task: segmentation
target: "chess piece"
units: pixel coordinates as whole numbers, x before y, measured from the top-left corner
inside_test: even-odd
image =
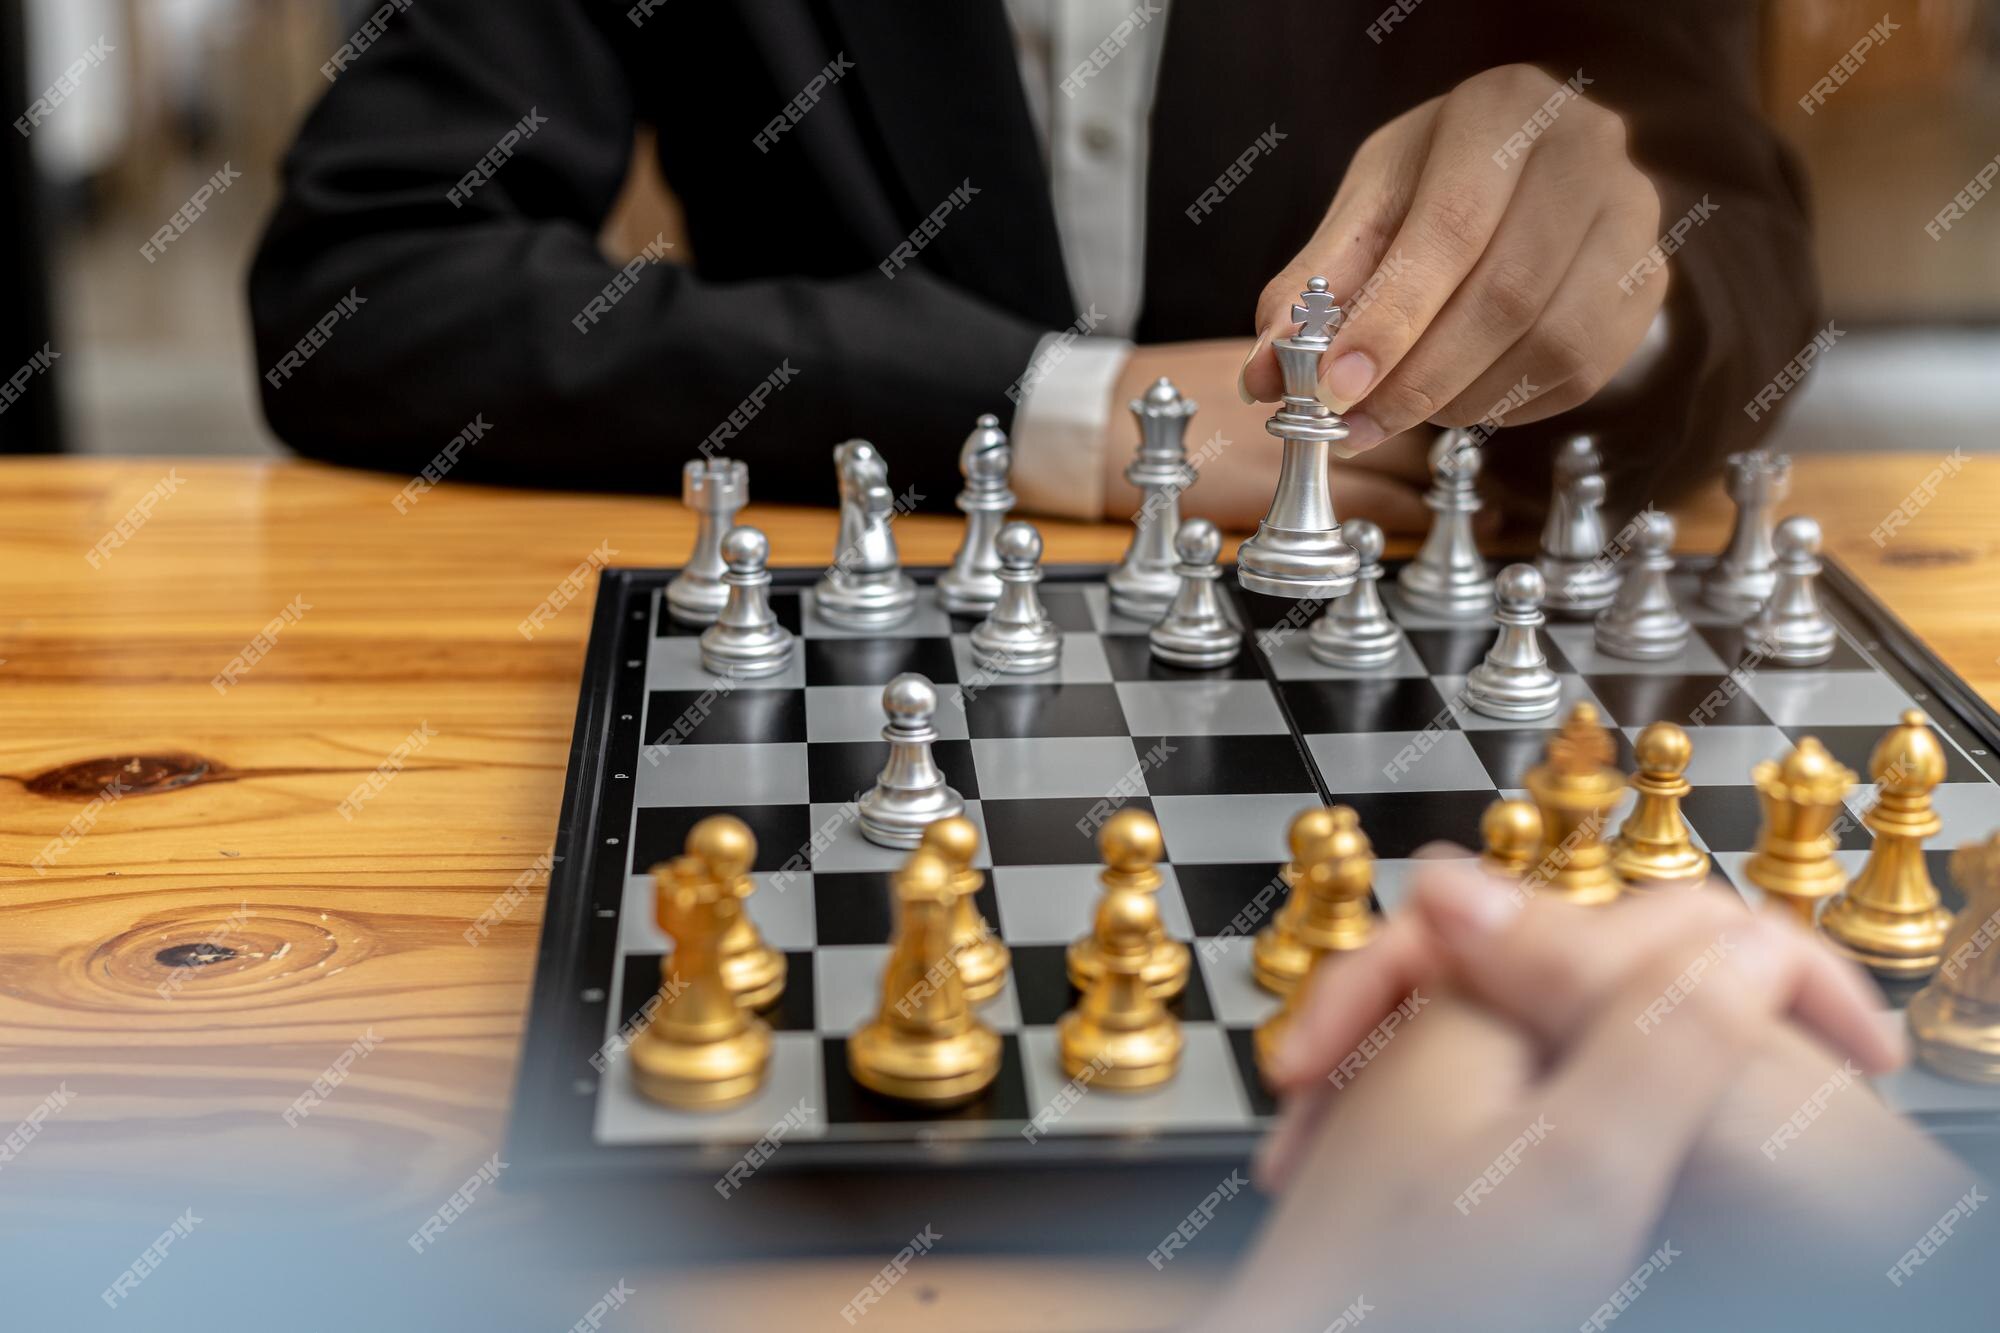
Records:
[[[692,459],[683,466],[682,503],[697,514],[698,526],[692,550],[685,564],[665,588],[666,607],[673,620],[692,625],[712,624],[727,602],[728,590],[722,579],[726,566],[721,553],[722,538],[734,525],[735,517],[748,502],[748,465],[735,459]]]
[[[1010,674],[1030,674],[1055,668],[1059,658],[1063,639],[1041,604],[1035,587],[1041,579],[1040,561],[1044,544],[1033,525],[1018,521],[1004,525],[995,543],[1001,563],[999,577],[1003,585],[1002,594],[987,617],[970,635],[970,645],[976,664],[989,671]]]
[[[1815,519],[1796,514],[1778,525],[1773,543],[1776,551],[1775,583],[1769,597],[1745,627],[1746,642],[1753,651],[1785,666],[1821,665],[1831,657],[1838,633],[1820,605],[1816,583],[1822,567],[1818,558],[1822,543],[1821,528]]]
[[[754,678],[777,674],[790,663],[796,642],[791,632],[779,624],[767,597],[772,578],[767,567],[769,547],[765,534],[755,528],[737,525],[723,538],[720,549],[726,568],[722,578],[729,595],[716,620],[700,635],[699,652],[704,670],[734,678]]]
[[[1610,607],[1599,613],[1595,622],[1595,643],[1600,652],[1625,660],[1648,661],[1675,658],[1684,652],[1691,634],[1690,624],[1677,605],[1668,578],[1675,564],[1671,553],[1677,525],[1669,515],[1649,508],[1634,519],[1637,530],[1635,548],[1625,561],[1628,569]]]
[[[675,946],[662,965],[661,1002],[648,1023],[633,1039],[628,1052],[634,1085],[645,1097],[682,1110],[726,1107],[751,1095],[763,1081],[773,1043],[769,1027],[738,1000],[725,979],[721,941],[742,907],[736,893],[712,866],[696,855],[685,855],[655,869],[657,922]],[[734,832],[726,829],[717,838],[690,838],[690,843],[733,850]]]
[[[1292,859],[1284,873],[1291,895],[1256,938],[1253,948],[1253,976],[1261,988],[1285,996],[1301,984],[1320,955],[1353,951],[1369,943],[1375,927],[1370,908],[1373,858],[1371,846],[1351,807],[1308,809],[1293,820],[1288,837]]]
[[[1502,570],[1496,581],[1496,606],[1494,618],[1499,628],[1494,645],[1467,677],[1464,693],[1470,708],[1483,715],[1505,720],[1524,721],[1552,716],[1560,705],[1561,683],[1539,645],[1538,631],[1547,621],[1540,607],[1547,588],[1539,570],[1531,564],[1512,564]]]
[[[1003,587],[998,576],[1000,562],[995,544],[999,530],[1017,500],[1009,485],[1012,458],[1011,447],[994,414],[981,415],[960,450],[960,469],[965,485],[956,498],[956,506],[967,515],[966,533],[950,567],[935,580],[940,605],[950,613],[983,615],[998,601]]]
[[[1385,544],[1383,531],[1372,521],[1356,518],[1344,525],[1344,532],[1359,561],[1355,585],[1347,595],[1338,599],[1311,625],[1306,639],[1311,656],[1326,665],[1353,670],[1365,670],[1392,662],[1404,641],[1403,631],[1388,615],[1378,589],[1383,575],[1381,560]]]
[[[1540,550],[1535,563],[1547,583],[1545,606],[1549,613],[1570,618],[1590,617],[1612,604],[1619,580],[1611,565],[1601,508],[1606,494],[1599,456],[1589,436],[1576,436],[1567,441],[1555,461],[1552,504],[1542,533]]]
[[[858,825],[867,840],[891,848],[917,848],[926,828],[937,821],[962,815],[965,807],[961,795],[949,785],[933,758],[932,745],[939,738],[933,722],[939,698],[931,681],[918,673],[904,673],[893,678],[883,690],[882,702],[888,721],[882,733],[890,751],[874,787],[857,802]]]
[[[1163,881],[1157,866],[1164,849],[1158,824],[1149,813],[1129,808],[1111,817],[1099,832],[1099,849],[1106,868],[1099,874],[1105,897],[1156,895]],[[1141,970],[1147,986],[1161,1001],[1171,1000],[1185,988],[1192,961],[1187,945],[1167,938],[1155,907],[1150,910],[1149,953]],[[1104,970],[1102,948],[1095,933],[1088,933],[1072,942],[1066,953],[1066,970],[1072,986],[1085,992]]]
[[[1540,889],[1580,905],[1597,905],[1613,901],[1623,888],[1612,868],[1607,825],[1625,787],[1625,778],[1611,765],[1616,749],[1593,704],[1578,701],[1548,743],[1546,761],[1530,770],[1523,780],[1540,813],[1543,830],[1536,856],[1547,877]]]
[[[913,580],[902,570],[891,524],[895,514],[895,497],[889,485],[886,463],[870,442],[857,439],[844,442],[833,450],[840,492],[840,527],[834,560],[814,588],[813,607],[819,618],[836,627],[859,630],[889,628],[907,619],[915,607],[916,592]]]
[[[1684,775],[1693,750],[1687,731],[1671,722],[1656,722],[1641,730],[1634,743],[1638,771],[1631,782],[1638,799],[1614,841],[1611,865],[1630,891],[1641,892],[1702,882],[1710,871],[1710,858],[1693,845],[1691,831],[1681,811],[1681,802],[1692,789]]]
[[[1827,906],[1818,923],[1837,950],[1882,976],[1901,979],[1923,976],[1938,968],[1953,921],[1930,877],[1923,854],[1925,841],[1944,827],[1932,804],[1932,794],[1947,774],[1946,754],[1919,710],[1905,710],[1898,725],[1886,733],[1870,755],[1869,773],[1877,788],[1876,801],[1861,820],[1875,835],[1864,866],[1842,895]]]
[[[1542,836],[1541,813],[1530,800],[1500,799],[1490,804],[1482,815],[1481,828],[1483,851],[1479,864],[1487,873],[1518,881],[1526,876],[1535,863]]]
[[[1751,615],[1769,598],[1775,583],[1775,552],[1772,541],[1776,507],[1789,493],[1790,457],[1758,449],[1728,456],[1724,486],[1737,511],[1725,550],[1701,580],[1700,599],[1709,608],[1742,618]]]
[[[1182,524],[1175,538],[1177,591],[1164,614],[1148,633],[1152,655],[1170,665],[1190,669],[1217,668],[1236,659],[1243,645],[1244,633],[1228,618],[1219,594],[1221,535],[1213,523],[1205,519],[1193,519]]]
[[[1157,1087],[1176,1073],[1184,1043],[1179,1025],[1145,975],[1157,948],[1153,941],[1162,931],[1157,900],[1150,892],[1109,892],[1099,901],[1089,939],[1099,967],[1080,987],[1081,999],[1058,1020],[1057,1037],[1063,1074],[1073,1079],[1089,1078],[1090,1085],[1119,1091]],[[1135,845],[1106,855],[1133,866],[1144,865],[1142,849]]]
[[[876,1016],[847,1039],[849,1071],[858,1083],[879,1095],[936,1108],[960,1104],[977,1097],[996,1079],[1001,1063],[1002,1039],[972,1013],[959,972],[951,963],[951,921],[956,901],[962,896],[945,861],[931,850],[916,850],[893,879],[899,921],[882,980],[882,1000]]]
[[[1807,736],[1781,763],[1765,759],[1751,773],[1762,806],[1762,823],[1753,854],[1744,864],[1744,877],[1770,901],[1788,911],[1809,931],[1813,928],[1820,903],[1841,892],[1847,877],[1834,856],[1836,841],[1829,831],[1844,811],[1843,799],[1855,782],[1855,774],[1837,762],[1816,738]]]
[[[726,926],[718,944],[725,982],[741,1004],[760,1010],[776,1002],[783,992],[787,971],[786,955],[766,943],[748,913],[747,902],[756,887],[750,869],[756,857],[756,840],[747,825],[732,815],[715,815],[702,819],[690,830],[685,845],[686,854],[703,864],[736,898],[740,906]]]
[[[985,878],[972,864],[979,847],[979,832],[969,819],[955,815],[930,824],[923,832],[920,847],[940,857],[950,874],[954,900],[948,927],[949,950],[969,1002],[978,1004],[997,994],[1004,984],[1012,955],[982,916],[974,897]]]
[[[1284,441],[1279,476],[1272,503],[1256,534],[1241,545],[1238,555],[1238,584],[1247,591],[1280,597],[1326,599],[1344,595],[1352,588],[1359,561],[1344,540],[1335,514],[1329,474],[1329,446],[1349,435],[1345,422],[1318,400],[1318,365],[1344,315],[1329,293],[1325,278],[1313,277],[1290,315],[1299,325],[1296,335],[1274,342],[1284,381],[1283,406],[1267,421],[1266,430]]]
[[[1198,409],[1196,401],[1184,398],[1170,380],[1163,376],[1141,397],[1128,404],[1139,424],[1141,439],[1134,459],[1125,472],[1126,480],[1141,491],[1141,503],[1134,517],[1136,528],[1128,551],[1106,579],[1112,609],[1121,616],[1150,623],[1160,618],[1181,587],[1175,560],[1175,541],[1181,527],[1179,497],[1195,481],[1195,470],[1186,462],[1185,437],[1188,421]]]
[[[1432,481],[1424,500],[1435,516],[1417,555],[1401,571],[1396,582],[1397,593],[1413,611],[1445,619],[1476,619],[1485,617],[1493,607],[1494,582],[1476,546],[1472,517],[1483,507],[1476,488],[1484,450],[1472,433],[1456,429],[1443,432],[1430,447],[1429,463]]]
[[[2000,1084],[2000,948],[1992,947],[1996,920],[2000,922],[2000,833],[1984,843],[1960,847],[1950,861],[1951,878],[1964,889],[1965,905],[1943,948],[1943,961],[1935,978],[1911,1000],[1906,1011],[1918,1061],[1946,1077],[1983,1084]]]

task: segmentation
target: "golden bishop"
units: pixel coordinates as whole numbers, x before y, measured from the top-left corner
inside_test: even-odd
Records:
[[[1912,709],[1879,741],[1869,760],[1869,774],[1877,786],[1877,799],[1862,820],[1874,833],[1873,845],[1863,869],[1820,917],[1820,926],[1839,951],[1884,977],[1917,978],[1937,969],[1952,919],[1929,875],[1923,855],[1924,842],[1944,827],[1932,804],[1932,793],[1946,776],[1946,755],[1920,711]]]
[[[1951,878],[1963,889],[1966,903],[1943,948],[1943,960],[1934,979],[1912,999],[1906,1010],[1918,1061],[1942,1075],[1970,1082],[2000,1085],[2000,946],[2000,844],[2000,833],[1983,843],[1966,846],[1955,852],[1950,863]]]
[[[741,908],[731,885],[714,865],[695,855],[685,855],[655,870],[658,923],[675,945],[662,964],[662,1002],[646,1026],[632,1039],[629,1054],[634,1084],[645,1097],[682,1110],[726,1107],[752,1094],[764,1078],[772,1043],[770,1028],[740,1003],[725,981],[720,943]],[[725,828],[711,838],[724,842],[736,835]],[[690,844],[710,844],[711,837],[690,837]]]
[[[1643,892],[1701,883],[1709,874],[1710,858],[1694,846],[1689,827],[1681,811],[1681,801],[1693,790],[1684,776],[1693,752],[1687,731],[1671,722],[1657,722],[1642,729],[1634,743],[1637,772],[1631,782],[1638,798],[1613,843],[1612,868],[1632,891]]]
[[[1099,852],[1106,867],[1099,877],[1106,897],[1122,894],[1156,895],[1163,881],[1157,865],[1163,853],[1162,835],[1151,813],[1128,808],[1105,822],[1099,834]],[[1155,905],[1150,920],[1150,952],[1142,973],[1152,993],[1165,1002],[1179,995],[1186,986],[1192,958],[1186,944],[1167,938]],[[1067,975],[1073,987],[1083,993],[1103,969],[1102,948],[1093,930],[1072,942],[1066,954]]]
[[[1287,997],[1302,983],[1322,954],[1360,949],[1372,938],[1374,923],[1369,904],[1372,881],[1372,850],[1352,808],[1340,807],[1308,809],[1295,818],[1288,832],[1292,860],[1283,873],[1291,896],[1254,940],[1252,973],[1260,987]]]
[[[985,877],[972,864],[980,847],[977,826],[961,815],[929,823],[923,832],[920,846],[937,854],[944,861],[952,877],[955,899],[949,930],[951,951],[968,1000],[976,1005],[996,995],[1004,984],[1011,953],[982,917],[974,898]]]
[[[1593,703],[1577,702],[1549,743],[1545,761],[1528,772],[1524,782],[1540,813],[1543,827],[1537,857],[1547,875],[1541,890],[1584,906],[1611,902],[1621,893],[1621,883],[1611,867],[1606,825],[1626,783],[1612,764],[1616,749]]]
[[[943,857],[920,846],[894,877],[899,922],[882,979],[882,1002],[874,1019],[854,1032],[847,1041],[848,1068],[859,1084],[881,1095],[933,1107],[952,1106],[975,1098],[993,1082],[1000,1068],[1002,1047],[1000,1037],[973,1014],[951,952],[951,920],[964,889]]]
[[[1807,736],[1781,763],[1764,759],[1751,772],[1762,806],[1762,823],[1753,854],[1744,864],[1744,877],[1770,901],[1793,915],[1808,931],[1813,928],[1820,903],[1840,892],[1847,879],[1834,854],[1836,843],[1829,831],[1843,812],[1843,799],[1855,782],[1855,774],[1836,761],[1816,738]]]

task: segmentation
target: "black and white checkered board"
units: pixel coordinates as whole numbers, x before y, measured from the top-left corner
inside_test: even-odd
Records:
[[[1112,615],[1098,569],[1049,570],[1041,595],[1066,636],[1060,668],[1041,677],[981,677],[967,649],[972,621],[946,616],[926,589],[915,617],[886,634],[835,630],[811,614],[812,570],[780,571],[772,604],[803,641],[785,674],[723,690],[700,666],[696,638],[660,611],[666,571],[607,570],[599,594],[549,895],[511,1148],[534,1167],[720,1170],[783,1120],[787,1167],[1243,1157],[1274,1111],[1254,1072],[1249,1035],[1275,1003],[1252,983],[1245,920],[1262,921],[1292,816],[1318,801],[1354,806],[1377,852],[1377,902],[1396,911],[1418,847],[1440,838],[1475,847],[1480,813],[1540,758],[1552,724],[1504,724],[1450,706],[1493,631],[1421,617],[1387,596],[1411,643],[1391,667],[1363,674],[1326,669],[1307,654],[1304,630],[1285,631],[1288,603],[1227,590],[1258,644],[1228,669],[1188,673],[1152,661],[1141,624]],[[1927,858],[1954,911],[1963,905],[1945,867],[1950,847],[2000,828],[2000,720],[1835,567],[1826,588],[1844,639],[1825,667],[1730,672],[1745,659],[1739,627],[1697,609],[1691,573],[1677,576],[1699,632],[1681,661],[1644,665],[1597,655],[1588,625],[1553,625],[1544,641],[1570,701],[1592,698],[1617,735],[1621,768],[1632,769],[1631,739],[1647,722],[1698,719],[1687,818],[1724,878],[1737,885],[1759,821],[1750,767],[1811,733],[1860,774],[1881,731],[1913,704],[1928,711],[1946,741],[1951,773],[1936,798],[1946,826]],[[874,1098],[846,1074],[843,1038],[874,1010],[892,921],[887,875],[902,856],[864,841],[846,806],[871,785],[883,759],[881,685],[900,671],[920,671],[940,686],[938,760],[983,833],[981,910],[1014,954],[1008,985],[980,1011],[1005,1040],[1001,1077],[977,1103],[939,1116]],[[616,1036],[657,990],[666,942],[654,923],[649,867],[677,852],[694,821],[723,810],[743,818],[759,840],[752,916],[790,965],[767,1083],[749,1102],[720,1112],[677,1113],[633,1090]],[[1088,927],[1097,894],[1094,840],[1078,828],[1115,791],[1159,818],[1168,855],[1160,906],[1168,932],[1193,944],[1196,966],[1177,1008],[1187,1041],[1181,1071],[1161,1090],[1064,1098],[1053,1024],[1071,1003],[1063,947]],[[1885,1082],[1884,1095],[1948,1133],[2000,1126],[2000,1095],[1908,1071]],[[1841,857],[1857,868],[1872,837],[1858,822],[1843,836]],[[1036,1112],[1074,1100],[1035,1142],[1022,1133]]]

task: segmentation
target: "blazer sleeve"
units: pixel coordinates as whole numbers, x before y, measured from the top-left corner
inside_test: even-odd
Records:
[[[602,22],[619,21],[623,7],[589,7],[574,0],[426,0],[387,17],[376,40],[356,54],[309,117],[284,163],[282,196],[248,277],[263,408],[274,431],[297,452],[332,461],[414,475],[475,418],[487,428],[459,457],[460,477],[671,492],[683,461],[720,430],[720,447],[753,465],[755,496],[775,500],[826,497],[827,446],[894,415],[910,438],[957,441],[999,386],[1021,373],[1044,330],[912,266],[887,283],[878,273],[714,283],[671,261],[625,275],[599,252],[596,238],[625,177],[638,116],[630,74]],[[929,465],[898,476],[945,503],[956,483],[955,446],[896,453]],[[449,192],[511,128],[523,131],[504,165],[455,204]],[[589,309],[612,283],[617,302]]]

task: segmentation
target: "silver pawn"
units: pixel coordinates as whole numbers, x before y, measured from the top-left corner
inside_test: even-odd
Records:
[[[725,566],[720,549],[722,536],[734,526],[735,517],[748,502],[748,468],[743,461],[719,458],[687,461],[683,470],[682,502],[698,515],[698,527],[692,551],[679,573],[668,583],[665,594],[669,614],[675,620],[692,626],[713,623],[727,601],[728,591],[722,580]]]
[[[893,678],[884,689],[882,701],[888,721],[881,735],[889,745],[889,754],[875,786],[857,803],[858,826],[869,841],[892,848],[912,848],[919,845],[924,829],[933,822],[963,814],[966,804],[935,763],[931,746],[939,737],[933,722],[939,698],[931,681],[918,673],[904,673]]]
[[[1284,441],[1279,475],[1271,505],[1257,532],[1238,549],[1238,584],[1247,591],[1272,596],[1334,598],[1352,589],[1359,561],[1344,539],[1335,514],[1329,472],[1329,446],[1349,435],[1347,424],[1318,400],[1318,363],[1344,318],[1323,277],[1313,277],[1290,313],[1299,326],[1296,335],[1274,341],[1284,380],[1283,406],[1265,423],[1268,432]]]
[[[1433,482],[1424,499],[1435,516],[1418,554],[1400,572],[1395,586],[1404,601],[1414,610],[1445,619],[1484,618],[1493,606],[1493,581],[1477,548],[1472,517],[1483,507],[1477,491],[1477,479],[1483,463],[1483,449],[1471,432],[1452,430],[1444,432],[1433,444],[1428,455]]]
[[[991,612],[970,634],[970,644],[976,663],[987,670],[1007,674],[1031,674],[1053,668],[1059,660],[1062,642],[1060,633],[1040,603],[1036,588],[1042,576],[1039,564],[1044,546],[1037,530],[1029,523],[1017,521],[1004,525],[996,541],[1003,592]]]
[[[1606,495],[1600,458],[1589,436],[1576,436],[1567,441],[1556,457],[1552,501],[1535,563],[1547,582],[1546,607],[1550,613],[1573,618],[1587,618],[1611,605],[1619,580],[1612,567],[1601,510]]]
[[[767,598],[771,577],[768,567],[769,545],[765,534],[753,527],[736,526],[722,539],[719,550],[727,568],[722,578],[728,598],[713,624],[700,635],[699,646],[702,665],[709,672],[734,678],[756,678],[783,671],[793,655],[795,640],[791,632],[778,623]]]
[[[834,449],[841,501],[841,519],[835,559],[814,588],[814,610],[827,623],[850,630],[890,628],[908,618],[915,606],[916,592],[913,580],[902,571],[891,525],[895,500],[888,483],[887,465],[871,443],[858,439],[846,441]]]
[[[1511,721],[1533,720],[1553,715],[1559,707],[1561,683],[1539,646],[1537,632],[1547,621],[1540,607],[1546,592],[1545,579],[1534,565],[1519,563],[1503,568],[1496,581],[1496,621],[1500,629],[1494,645],[1466,679],[1465,696],[1470,707],[1481,715]]]
[[[1790,457],[1757,449],[1728,456],[1724,486],[1737,511],[1725,550],[1701,580],[1700,599],[1705,606],[1740,618],[1753,615],[1771,594],[1776,580],[1773,534],[1776,508],[1789,494]]]
[[[1691,635],[1690,624],[1677,605],[1668,580],[1675,564],[1671,551],[1678,531],[1672,516],[1648,508],[1634,520],[1637,530],[1634,552],[1626,558],[1631,568],[1625,575],[1614,602],[1596,617],[1594,639],[1598,651],[1625,660],[1646,661],[1675,658],[1684,651]]]
[[[935,580],[939,604],[947,611],[960,614],[983,614],[997,602],[1002,592],[995,538],[1017,499],[1009,485],[1012,457],[1009,440],[992,413],[980,416],[960,450],[960,470],[966,484],[956,498],[956,506],[967,515],[966,533],[950,567]]]
[[[1226,615],[1219,592],[1221,535],[1211,520],[1196,518],[1182,523],[1175,538],[1177,591],[1166,611],[1148,633],[1152,656],[1172,666],[1193,669],[1218,668],[1234,661],[1242,649],[1244,634]]]
[[[1370,520],[1350,519],[1343,529],[1360,562],[1355,589],[1336,601],[1312,625],[1307,636],[1308,650],[1316,660],[1334,667],[1359,670],[1383,665],[1393,660],[1404,640],[1404,632],[1387,614],[1378,588],[1383,575],[1381,560],[1385,544],[1383,531]]]
[[[1149,622],[1159,619],[1182,586],[1176,569],[1175,550],[1180,521],[1179,497],[1195,479],[1195,470],[1186,462],[1185,431],[1199,404],[1183,397],[1168,377],[1162,377],[1141,397],[1128,404],[1141,429],[1140,445],[1124,477],[1141,492],[1141,504],[1135,516],[1136,529],[1127,553],[1106,579],[1112,610],[1127,618]]]
[[[1820,665],[1831,657],[1838,633],[1820,604],[1816,583],[1822,567],[1818,557],[1822,544],[1822,531],[1816,519],[1796,514],[1778,525],[1775,534],[1775,584],[1767,601],[1746,627],[1746,641],[1751,650],[1785,666]]]

